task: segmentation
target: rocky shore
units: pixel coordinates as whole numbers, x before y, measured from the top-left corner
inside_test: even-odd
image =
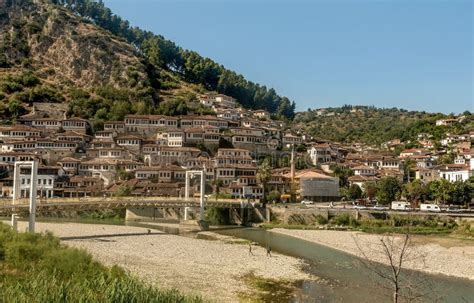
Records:
[[[451,239],[435,237],[413,235],[404,266],[403,267],[435,274],[441,274],[474,280],[474,241]],[[383,250],[380,239],[382,235],[369,234],[360,232],[319,230],[293,230],[278,228],[274,228],[271,232],[287,235],[330,247],[363,258],[376,262],[388,264],[389,260]],[[402,236],[389,236],[389,240],[394,244],[394,252],[396,253],[403,241]]]
[[[191,294],[200,294],[203,298],[218,302],[239,302],[239,293],[250,291],[241,279],[245,274],[253,273],[260,277],[292,281],[312,278],[300,269],[304,263],[299,259],[274,253],[272,257],[266,257],[266,252],[264,248],[257,246],[252,247],[253,256],[249,256],[249,248],[247,243],[229,243],[219,240],[204,240],[166,234],[158,231],[139,227],[92,224],[59,223],[37,223],[36,228],[38,233],[48,231],[61,238],[63,244],[85,249],[97,259],[107,265],[118,265],[130,271],[146,281],[164,288],[176,288],[183,292]],[[18,222],[19,230],[25,230],[27,222]]]

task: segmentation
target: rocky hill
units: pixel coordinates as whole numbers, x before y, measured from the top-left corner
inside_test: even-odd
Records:
[[[70,12],[57,6],[36,4],[28,4],[24,1],[20,9],[16,6],[6,7],[3,11],[0,20],[0,37],[2,53],[2,67],[26,68],[31,67],[42,80],[47,84],[63,86],[88,87],[108,85],[132,89],[139,89],[149,86],[149,81],[144,64],[131,45],[111,35],[107,32],[89,23],[82,22]]]
[[[110,119],[119,119],[128,113],[171,113],[182,114],[195,101],[198,93],[215,91],[235,97],[245,107],[266,109],[275,114],[291,118],[294,112],[294,105],[287,98],[278,96],[275,91],[251,82],[211,60],[191,51],[182,49],[161,36],[129,26],[128,22],[113,14],[103,3],[90,0],[67,1],[59,0],[6,0],[0,2],[0,117],[6,122],[34,109],[45,108],[44,103],[63,104],[70,115],[91,119],[97,124]],[[206,112],[206,110],[197,106],[193,112]]]

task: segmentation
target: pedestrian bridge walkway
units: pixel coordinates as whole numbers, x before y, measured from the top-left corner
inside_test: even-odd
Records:
[[[36,213],[44,213],[60,211],[78,211],[110,209],[141,208],[151,207],[154,208],[173,208],[196,207],[200,207],[200,198],[163,197],[89,197],[87,198],[59,198],[37,199],[36,204]],[[25,214],[29,213],[29,199],[20,199],[16,200],[14,205],[12,199],[2,199],[0,202],[0,216],[7,216],[13,214]],[[248,203],[248,201],[243,199],[218,199],[210,198],[205,201],[205,207],[233,208],[246,207],[253,207],[254,203]]]

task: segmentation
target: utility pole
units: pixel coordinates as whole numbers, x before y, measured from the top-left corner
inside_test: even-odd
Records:
[[[13,196],[13,204],[16,204],[18,197],[19,199],[21,194],[21,190],[20,183],[21,183],[20,176],[20,172],[22,167],[30,167],[31,171],[30,180],[30,191],[29,196],[30,200],[29,207],[29,225],[28,232],[35,233],[36,209],[37,187],[37,179],[38,163],[35,159],[35,161],[21,161],[15,162],[14,171]],[[17,214],[12,214],[12,227],[16,227],[17,218]]]
[[[290,188],[290,203],[296,203],[296,191],[295,172],[295,160],[294,149],[294,145],[292,145],[291,159],[290,166],[290,175],[291,179]]]
[[[189,196],[190,190],[189,192],[190,182],[190,177],[195,177],[193,176],[199,175],[201,179],[200,180],[200,221],[205,221],[205,194],[206,170],[205,165],[203,169],[204,170],[194,171],[186,171],[185,186],[185,200],[187,201],[189,200]],[[185,212],[184,219],[187,220],[188,218],[188,213],[189,207],[185,207]]]

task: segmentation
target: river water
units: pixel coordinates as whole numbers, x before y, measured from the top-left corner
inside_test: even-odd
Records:
[[[366,266],[362,265],[358,258],[346,253],[318,244],[285,235],[275,233],[259,228],[236,228],[235,226],[212,229],[214,232],[252,241],[263,247],[270,246],[273,251],[305,260],[306,265],[304,270],[316,277],[316,280],[308,280],[300,282],[291,302],[305,303],[310,302],[339,302],[350,303],[373,302],[391,302],[391,296],[392,292],[388,287],[387,283]],[[412,295],[422,295],[414,302],[442,302],[457,303],[474,302],[474,282],[464,279],[428,274],[406,270],[403,281],[411,284],[415,290]],[[139,226],[162,231],[167,233],[195,237],[196,233],[190,233],[173,227],[142,223],[126,223],[122,221],[114,221],[109,224]],[[81,220],[67,219],[56,220],[44,220],[50,222],[55,221],[85,223]],[[100,220],[92,222],[88,219],[87,223],[103,224],[107,222]],[[376,265],[378,269],[389,269],[382,265]]]
[[[304,259],[309,265],[304,269],[322,280],[316,281],[303,281],[295,295],[294,302],[346,302],[350,303],[369,302],[390,302],[392,291],[385,287],[389,286],[371,270],[360,262],[358,258],[343,252],[307,241],[280,234],[269,232],[263,229],[255,228],[246,228],[244,229],[236,229],[220,230],[219,233],[233,236],[253,241],[265,247],[269,245],[273,251]],[[423,296],[415,302],[474,302],[474,283],[468,280],[411,271],[406,271],[404,278],[415,285],[416,293]],[[381,265],[375,265],[379,268],[387,268]]]

